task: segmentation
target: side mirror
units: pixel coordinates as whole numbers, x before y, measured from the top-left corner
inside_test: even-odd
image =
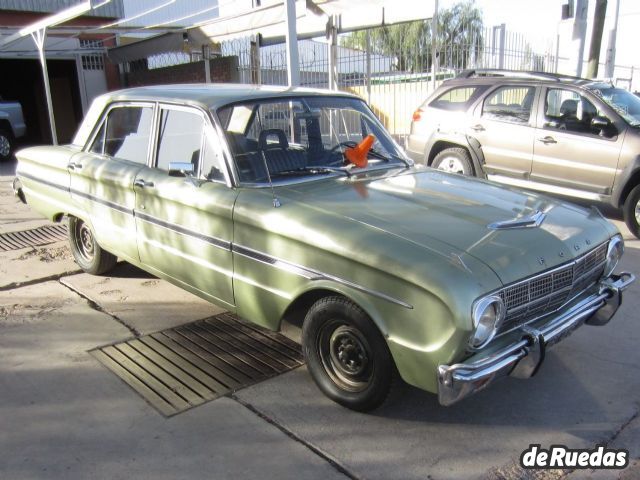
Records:
[[[609,119],[607,117],[601,116],[595,116],[591,121],[591,127],[601,130],[603,130],[607,129],[611,127],[611,123]]]
[[[193,175],[194,171],[194,165],[190,163],[184,162],[170,162],[169,164],[168,175],[174,177],[184,177]]]

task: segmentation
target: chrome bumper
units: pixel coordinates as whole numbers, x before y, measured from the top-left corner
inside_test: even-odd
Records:
[[[442,365],[438,366],[439,400],[440,404],[446,406],[453,404],[470,395],[485,388],[496,379],[508,375],[520,378],[529,378],[535,374],[543,362],[546,348],[562,340],[582,324],[601,325],[607,324],[620,306],[622,293],[635,279],[635,275],[625,272],[608,278],[600,283],[599,292],[593,294],[551,320],[538,330],[527,326],[522,327],[522,337],[520,341],[507,346],[492,354],[474,361],[473,357],[462,363],[451,365]]]

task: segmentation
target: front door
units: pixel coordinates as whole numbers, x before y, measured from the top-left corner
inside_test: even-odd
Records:
[[[604,112],[582,94],[567,88],[547,88],[544,98],[544,107],[541,112],[534,147],[534,155],[531,180],[599,195],[610,195],[616,172],[624,135],[614,130],[604,131],[592,127],[591,120],[596,116],[604,116]]]
[[[533,154],[533,145],[535,130],[533,123],[532,111],[536,90],[535,86],[515,85],[506,85],[498,88],[490,93],[478,107],[467,131],[468,136],[477,140],[480,144],[484,157],[484,168],[486,173],[525,179],[530,173]]]
[[[161,105],[158,114],[158,128],[153,167],[145,167],[139,171],[134,182],[136,197],[135,210],[140,261],[151,269],[170,277],[189,289],[196,290],[211,300],[230,309],[234,307],[232,279],[233,269],[231,249],[232,235],[232,213],[237,191],[228,186],[219,140],[204,112],[194,108]],[[170,163],[192,164],[193,174],[182,175],[176,171],[169,175]]]

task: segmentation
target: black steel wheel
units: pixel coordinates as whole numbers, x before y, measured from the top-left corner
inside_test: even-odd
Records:
[[[623,207],[623,211],[625,222],[632,234],[639,238],[640,238],[640,185],[636,185],[630,192],[626,199]]]
[[[98,275],[105,273],[113,268],[117,262],[117,258],[110,253],[102,249],[96,241],[93,233],[89,225],[85,222],[75,217],[69,217],[68,228],[71,251],[77,264],[87,273]]]
[[[302,337],[303,349],[311,376],[322,392],[336,402],[348,408],[363,412],[372,410],[380,406],[388,396],[395,373],[395,367],[387,345],[379,330],[363,310],[352,302],[342,297],[335,296],[321,299],[313,305],[307,314],[303,326]]]

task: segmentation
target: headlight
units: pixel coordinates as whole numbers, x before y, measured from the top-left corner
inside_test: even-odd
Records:
[[[621,236],[615,235],[610,241],[608,246],[605,266],[603,276],[607,277],[611,275],[616,267],[624,251],[624,244],[623,240]]]
[[[505,315],[505,307],[501,298],[496,295],[491,295],[480,299],[475,302],[472,311],[472,319],[475,330],[469,341],[470,347],[477,349],[482,347],[488,343],[495,335],[503,320]]]

